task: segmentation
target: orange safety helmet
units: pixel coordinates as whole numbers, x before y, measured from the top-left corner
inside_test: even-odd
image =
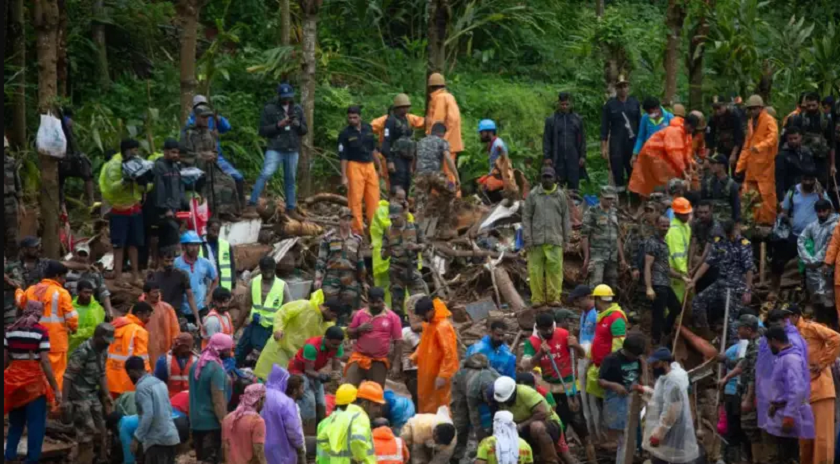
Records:
[[[682,197],[677,197],[679,198],[674,199],[672,203],[672,209],[675,214],[691,214],[693,211],[691,204],[686,198]]]
[[[386,402],[384,398],[384,391],[381,385],[375,382],[369,381],[363,381],[358,389],[357,399],[363,399],[380,404],[385,404]]]

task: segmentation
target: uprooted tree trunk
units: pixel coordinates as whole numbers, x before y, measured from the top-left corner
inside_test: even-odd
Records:
[[[192,109],[192,102],[197,85],[196,74],[196,53],[198,36],[198,27],[200,12],[207,0],[179,0],[177,7],[178,17],[181,29],[180,46],[180,59],[181,125],[185,124]]]
[[[12,63],[16,73],[11,83],[13,87],[12,108],[12,126],[10,132],[12,146],[19,150],[26,146],[26,96],[25,92],[26,76],[26,49],[24,23],[25,19],[24,0],[12,0],[10,6],[11,19],[8,31],[12,48]]]
[[[682,30],[686,15],[686,10],[684,0],[669,0],[666,15],[666,28],[668,32],[666,43],[665,58],[664,63],[666,76],[665,80],[664,103],[667,105],[673,105],[677,89],[677,79],[679,58],[679,46]]]
[[[59,13],[58,0],[36,0],[33,6],[33,21],[37,34],[36,44],[38,63],[38,107],[41,114],[51,113],[57,115],[55,108],[57,97],[57,60]],[[42,240],[45,257],[52,259],[60,259],[59,227],[60,205],[59,196],[58,167],[57,159],[44,155],[40,155],[41,184],[39,201],[42,232]]]
[[[713,12],[716,4],[716,0],[704,0],[697,17],[696,23],[692,31],[689,48],[689,53],[687,59],[687,67],[689,78],[689,108],[692,110],[703,110],[703,82],[704,78],[703,69],[704,58],[706,49],[706,44],[710,30],[710,24],[709,17]]]
[[[301,96],[305,117],[310,128],[303,140],[299,169],[300,184],[303,196],[308,196],[312,190],[310,164],[314,154],[314,131],[311,129],[314,125],[316,78],[316,67],[317,25],[319,12],[324,0],[299,0],[303,15],[303,29],[302,46],[303,68]]]

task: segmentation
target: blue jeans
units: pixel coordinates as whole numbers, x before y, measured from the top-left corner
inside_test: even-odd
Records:
[[[284,173],[284,188],[287,210],[294,210],[296,207],[296,178],[299,156],[299,152],[280,152],[273,150],[268,150],[265,155],[265,161],[262,172],[255,184],[250,201],[250,205],[255,205],[259,199],[267,183],[276,172],[282,162]]]
[[[262,351],[265,347],[269,340],[273,335],[272,329],[264,327],[257,322],[252,321],[246,326],[242,335],[235,349],[235,357],[238,365],[243,365],[246,361],[248,356],[255,350]]]
[[[244,177],[241,172],[236,169],[232,164],[223,157],[220,150],[217,163],[222,171],[227,174],[231,176],[236,182],[240,182],[244,181]]]
[[[47,398],[43,396],[22,407],[11,411],[9,415],[10,426],[7,438],[7,446],[5,452],[5,461],[12,461],[17,459],[17,451],[25,426],[27,427],[28,440],[27,445],[27,455],[24,463],[34,464],[39,462],[46,431],[47,409]]]
[[[304,421],[314,421],[317,417],[317,406],[325,407],[326,403],[324,385],[319,381],[313,380],[303,374],[304,384],[304,395],[297,403],[300,409],[301,419]]]

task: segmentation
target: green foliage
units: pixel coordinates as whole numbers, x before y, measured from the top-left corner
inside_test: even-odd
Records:
[[[712,31],[711,66],[722,82],[729,82],[740,95],[748,94],[761,77],[762,63],[766,53],[763,46],[770,29],[768,22],[763,17],[769,2],[756,0],[726,0],[719,2],[714,17]]]

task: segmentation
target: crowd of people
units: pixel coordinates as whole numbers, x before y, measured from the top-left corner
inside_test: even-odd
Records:
[[[596,464],[598,448],[609,450],[624,464],[631,397],[638,394],[647,405],[638,448],[656,464],[689,464],[710,457],[695,425],[690,398],[698,388],[670,348],[681,331],[722,342],[721,419],[725,462],[822,464],[834,462],[836,389],[833,372],[840,350],[837,329],[840,239],[835,176],[836,125],[830,102],[808,92],[781,126],[760,97],[715,101],[711,118],[675,104],[669,112],[652,96],[639,105],[623,75],[603,111],[601,147],[614,179],[577,221],[570,195],[587,177],[584,120],[572,110],[572,94],[560,93],[555,114],[546,119],[540,181],[528,192],[517,182],[508,149],[494,120],[481,120],[477,134],[488,153],[488,173],[476,182],[484,201],[522,200],[521,248],[527,261],[534,329],[521,337],[524,347],[508,344],[517,329],[500,320],[488,321],[485,337],[466,348],[444,300],[432,296],[421,272],[428,241],[451,234],[450,206],[462,191],[456,156],[464,150],[458,106],[440,73],[431,75],[426,118],[411,115],[408,95],[396,95],[391,112],[367,125],[358,106],[349,107],[338,148],[349,207],[340,209],[338,227],[322,236],[310,295],[296,300],[275,259],[265,256],[249,282],[239,281],[232,245],[221,237],[221,223],[256,205],[267,183],[282,163],[287,214],[297,217],[296,174],[301,138],[310,130],[291,86],[284,83],[262,113],[259,132],[267,139],[266,163],[249,200],[244,197],[244,177],[223,157],[218,137],[231,127],[200,95],[179,142],[170,138],[150,170],[137,163],[140,144],[129,138],[102,168],[98,185],[108,209],[110,239],[114,250],[112,286],[142,284],[143,294],[124,314],[111,304],[108,282],[88,244],[77,245],[66,262],[42,259],[38,237],[17,238],[15,221],[6,221],[6,258],[4,280],[4,413],[10,417],[5,460],[13,462],[26,427],[27,463],[39,462],[49,413],[76,429],[81,461],[168,464],[190,443],[201,464],[304,464],[313,455],[318,463],[523,463],[574,464],[579,458],[568,443],[578,443],[586,461]],[[771,267],[777,289],[785,269],[798,260],[806,293],[804,301],[768,301],[756,312],[757,247],[743,232],[754,225],[773,226]],[[580,230],[584,283],[564,293],[564,256],[576,228]],[[19,214],[21,185],[6,152],[6,218]],[[619,305],[620,279],[640,283],[648,303],[628,312]],[[179,215],[197,198],[207,201],[213,218],[186,231]],[[618,203],[627,190],[633,194],[635,238],[627,238]],[[232,308],[235,286],[246,285],[245,302]],[[371,287],[365,251],[373,249]],[[380,199],[380,176],[384,178],[390,198]],[[90,166],[83,154],[73,153],[74,164]],[[415,142],[414,130],[425,128],[427,136]],[[72,115],[64,113],[64,128],[72,130]]]

